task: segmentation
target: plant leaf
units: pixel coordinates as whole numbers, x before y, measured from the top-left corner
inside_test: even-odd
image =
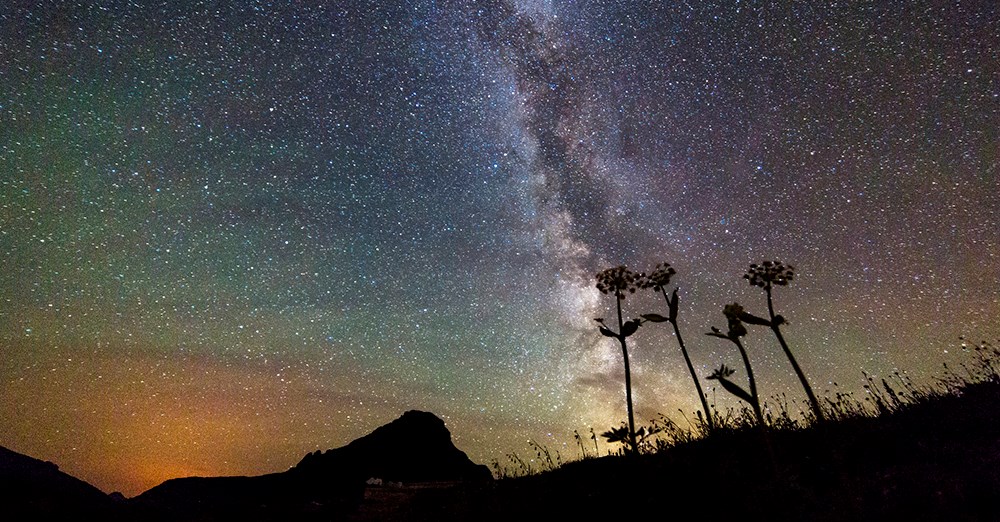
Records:
[[[671,322],[675,322],[678,314],[678,305],[679,301],[678,294],[678,290],[679,289],[675,288],[672,293],[671,297],[668,301],[669,313],[669,319]]]
[[[642,314],[642,318],[648,321],[657,323],[664,322],[668,321],[668,319],[661,315],[653,313],[648,314]]]
[[[622,331],[621,333],[622,337],[627,337],[635,333],[640,325],[641,321],[637,319],[633,319],[623,324]]]
[[[748,333],[745,326],[739,321],[730,322],[728,336],[730,338],[736,338],[744,336]]]
[[[607,337],[617,337],[619,336],[607,328],[603,327],[599,327],[599,330],[601,334]]]
[[[724,339],[728,339],[730,338],[726,335],[722,334],[720,330],[716,327],[712,326],[711,328],[712,332],[707,332],[706,335],[712,336]]]
[[[767,319],[756,316],[747,312],[743,312],[739,314],[739,319],[744,322],[751,324],[767,326],[771,326],[771,322]]]
[[[734,395],[748,403],[753,404],[751,395],[738,385],[721,376],[719,381],[725,389]]]

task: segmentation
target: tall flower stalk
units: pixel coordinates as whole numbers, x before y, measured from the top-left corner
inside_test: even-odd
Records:
[[[676,272],[667,262],[657,264],[654,271],[640,282],[640,288],[652,288],[654,292],[658,292],[662,295],[668,306],[668,317],[664,317],[657,314],[643,314],[643,318],[652,322],[660,322],[667,321],[671,323],[682,354],[694,384],[705,415],[710,432],[714,431],[715,427],[713,416],[685,345],[677,323],[678,307],[678,292],[676,287],[669,298],[665,289],[671,278]]]
[[[733,382],[727,379],[736,372],[723,364],[720,368],[714,371],[708,378],[719,381],[723,388],[750,404],[759,425],[762,429],[766,426],[762,412],[754,375],[747,352],[740,339],[747,334],[746,328],[743,324],[743,320],[750,319],[751,321],[758,319],[744,312],[743,308],[737,302],[724,307],[723,313],[726,317],[728,322],[728,332],[722,333],[719,329],[714,327],[707,335],[729,340],[737,347],[741,355],[748,377],[749,393]]]
[[[765,261],[760,264],[751,264],[747,272],[743,277],[752,285],[763,288],[766,293],[770,327],[794,370],[806,394],[817,422],[825,422],[825,417],[821,407],[804,373],[789,348],[780,330],[780,325],[785,323],[784,318],[774,312],[772,293],[773,286],[787,286],[794,278],[794,270],[792,266],[784,264],[778,261]]]
[[[628,441],[630,452],[634,454],[638,452],[638,444],[636,435],[631,387],[631,377],[626,338],[636,332],[641,323],[641,319],[633,319],[627,322],[623,321],[621,302],[625,299],[626,293],[634,293],[643,275],[629,270],[624,266],[620,266],[613,268],[607,269],[597,274],[597,288],[604,294],[614,294],[616,301],[618,331],[614,332],[607,327],[602,318],[595,319],[599,324],[599,331],[604,336],[618,338],[621,347],[624,362],[626,395],[628,419]]]

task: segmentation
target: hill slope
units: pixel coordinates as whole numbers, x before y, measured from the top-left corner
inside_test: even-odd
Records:
[[[296,466],[284,472],[254,477],[183,478],[170,480],[143,493],[130,502],[131,514],[150,520],[224,520],[235,519],[258,520],[285,520],[338,518],[355,511],[362,501],[367,479],[377,477],[387,480],[412,482],[433,481],[487,480],[491,478],[488,468],[475,464],[453,445],[450,434],[442,420],[428,412],[408,411],[399,418],[340,448],[309,454]]]
[[[1000,389],[1000,383],[981,383],[968,386],[956,393],[928,398],[891,414],[874,417],[856,417],[809,429],[773,431],[766,437],[756,430],[739,431],[679,445],[659,453],[634,457],[603,457],[569,463],[549,473],[500,481],[490,486],[460,486],[447,495],[434,491],[435,503],[417,498],[401,520],[463,520],[627,519],[651,512],[664,517],[693,512],[712,520],[733,517],[752,520],[1000,520]]]
[[[95,487],[59,470],[56,464],[36,459],[0,446],[0,517],[9,520],[53,520],[85,518],[105,519],[117,512],[118,505],[113,499]]]

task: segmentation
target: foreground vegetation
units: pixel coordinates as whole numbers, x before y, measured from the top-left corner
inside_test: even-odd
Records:
[[[541,446],[533,445],[535,474],[521,476],[517,463],[499,464],[508,477],[487,485],[462,485],[421,491],[392,508],[383,505],[396,520],[448,520],[567,519],[630,518],[646,512],[666,517],[690,514],[708,519],[739,518],[753,520],[1000,520],[1000,507],[995,500],[1000,488],[1000,352],[989,342],[972,347],[973,362],[947,372],[930,386],[916,386],[900,373],[884,379],[870,376],[863,398],[844,392],[824,399],[825,422],[817,423],[775,403],[765,415],[766,430],[757,424],[757,415],[749,408],[716,416],[714,431],[703,427],[682,428],[664,417],[653,423],[655,433],[638,442],[640,452],[596,457],[593,452],[596,435],[579,433],[580,444],[589,448],[584,458],[561,464]]]
[[[623,362],[627,420],[603,433],[603,451],[596,432],[575,433],[578,459],[564,464],[563,456],[531,440],[528,458],[513,453],[492,463],[495,484],[462,484],[419,491],[391,507],[380,503],[381,514],[396,520],[625,519],[643,515],[782,520],[1000,520],[1000,428],[1000,349],[985,341],[967,349],[971,355],[969,362],[927,385],[916,385],[903,373],[878,378],[867,374],[862,395],[834,389],[833,396],[817,397],[781,330],[790,321],[776,312],[774,290],[795,280],[794,268],[777,260],[751,264],[742,278],[765,293],[766,314],[755,315],[736,302],[722,307],[726,328],[711,327],[706,334],[732,343],[741,357],[743,375],[725,362],[704,379],[717,381],[723,390],[738,398],[743,406],[723,412],[710,408],[680,332],[678,292],[667,293],[674,270],[662,262],[649,275],[620,266],[597,273],[597,290],[614,298],[614,319],[595,318],[600,335],[616,340]],[[663,415],[641,427],[634,417],[628,338],[643,332],[645,323],[670,323],[702,408],[682,425]],[[805,401],[780,396],[764,403],[744,343],[754,327],[767,327],[801,386]],[[648,288],[665,300],[668,316],[645,312],[627,321],[623,303],[631,295]],[[631,308],[646,306],[628,299]]]

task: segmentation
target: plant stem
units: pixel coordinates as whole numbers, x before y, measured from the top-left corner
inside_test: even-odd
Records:
[[[825,421],[825,416],[816,397],[801,368],[789,348],[780,331],[780,326],[776,320],[772,300],[772,293],[770,283],[765,288],[767,299],[768,308],[771,324],[771,328],[804,389],[814,414],[817,422],[821,423]]]
[[[709,407],[696,373],[685,346],[676,320],[671,312],[669,321],[671,322],[681,351],[694,383],[707,420],[710,432],[715,430],[713,415]],[[668,309],[670,305],[670,301],[664,289],[660,287],[661,292],[668,304]]]
[[[618,326],[618,338],[620,342],[623,354],[625,374],[625,381],[628,417],[629,439],[632,454],[638,453],[635,430],[632,398],[631,389],[631,381],[629,361],[625,337],[622,333],[623,329],[623,323],[621,305],[621,297],[616,295]]]
[[[749,389],[752,400],[751,406],[761,428],[765,428],[765,424],[760,405],[759,395],[758,394],[754,376],[746,350],[739,338],[735,336],[729,337],[740,351],[747,372]]]

